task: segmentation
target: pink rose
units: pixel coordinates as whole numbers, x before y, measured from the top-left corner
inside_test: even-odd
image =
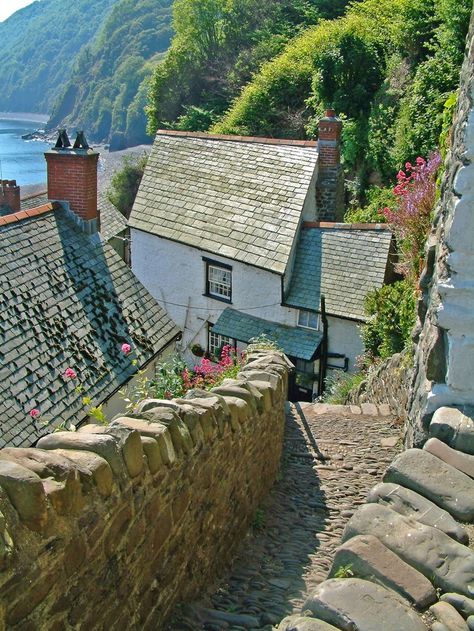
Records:
[[[70,367],[66,369],[63,375],[65,379],[76,379],[77,377],[77,376],[76,372]]]
[[[123,343],[121,347],[122,352],[126,355],[128,355],[131,351],[131,345],[127,343]]]
[[[41,415],[40,410],[39,410],[35,408],[30,411],[29,414],[31,418],[36,419]]]

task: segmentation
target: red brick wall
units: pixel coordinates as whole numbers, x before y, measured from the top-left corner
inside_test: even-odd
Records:
[[[49,200],[65,201],[69,202],[71,210],[84,220],[98,219],[97,194],[97,165],[99,154],[95,153],[82,155],[73,152],[59,151],[55,153],[49,153],[45,154],[48,170],[48,196]]]
[[[4,204],[11,208],[12,212],[16,212],[20,211],[21,207],[20,192],[20,187],[16,184],[16,180],[2,180],[0,188],[0,206]]]

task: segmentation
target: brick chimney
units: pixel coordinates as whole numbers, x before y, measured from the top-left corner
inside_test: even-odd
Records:
[[[20,189],[15,180],[1,180],[0,193],[0,206],[6,206],[11,210],[12,214],[21,210]]]
[[[318,151],[319,156],[318,163],[318,179],[316,185],[316,221],[341,221],[344,210],[344,182],[342,168],[340,162],[342,121],[337,118],[334,110],[328,109],[323,117],[319,122]]]
[[[61,129],[59,133],[56,145],[45,153],[47,165],[48,197],[50,201],[66,202],[78,222],[87,233],[91,234],[100,230],[100,220],[97,197],[97,166],[99,153],[90,148],[82,131],[78,132],[73,146],[72,147],[65,129]]]

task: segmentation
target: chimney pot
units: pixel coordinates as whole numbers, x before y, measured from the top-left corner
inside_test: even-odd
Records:
[[[0,206],[5,205],[10,208],[11,212],[14,213],[21,211],[21,205],[20,188],[17,184],[16,180],[1,180],[0,201]]]

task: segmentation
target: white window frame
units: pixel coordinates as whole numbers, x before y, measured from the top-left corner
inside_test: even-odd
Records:
[[[298,321],[297,326],[303,328],[314,330],[320,330],[320,315],[314,312],[307,310],[298,310]],[[310,318],[312,317],[316,318],[316,326],[310,326]]]
[[[234,348],[235,344],[233,339],[213,332],[211,324],[209,325],[208,336],[208,350],[210,355],[218,360],[221,358],[216,356],[216,351],[226,344],[227,344]]]
[[[230,303],[232,300],[232,268],[229,266],[212,260],[204,259],[206,263],[206,295]]]

